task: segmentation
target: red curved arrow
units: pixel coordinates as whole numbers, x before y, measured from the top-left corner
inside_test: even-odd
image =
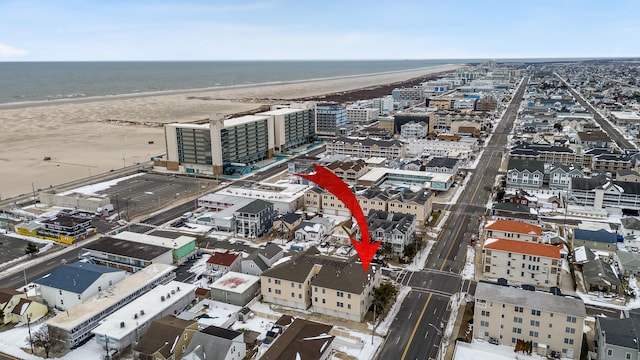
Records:
[[[312,174],[296,174],[296,175],[313,182],[324,188],[342,201],[351,212],[355,219],[362,235],[362,242],[358,242],[353,238],[350,239],[360,258],[365,274],[381,242],[370,243],[370,236],[367,222],[361,207],[352,191],[349,188],[346,183],[331,171],[315,163],[314,166],[316,173]]]

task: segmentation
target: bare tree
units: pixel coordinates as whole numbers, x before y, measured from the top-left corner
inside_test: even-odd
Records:
[[[32,333],[31,342],[32,345],[42,348],[45,352],[45,357],[47,358],[49,357],[49,353],[53,344],[53,341],[48,331],[48,326],[41,326],[39,329]]]

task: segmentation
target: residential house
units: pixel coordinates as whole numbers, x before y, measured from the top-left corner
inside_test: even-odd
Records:
[[[508,164],[507,177],[506,181],[507,187],[516,188],[535,189],[539,189],[542,187],[544,178],[544,162],[533,160],[526,160],[510,159]]]
[[[387,211],[392,213],[407,214],[414,215],[417,221],[416,228],[422,228],[431,215],[433,206],[432,204],[433,200],[430,192],[426,191],[413,191],[409,189],[395,190],[397,189],[388,189],[382,190],[376,187],[372,187],[356,193],[356,197],[362,208],[364,214],[368,214],[371,210],[382,211]]]
[[[590,131],[578,132],[577,137],[577,143],[581,145],[586,149],[595,148],[612,148],[614,143],[608,135],[604,131],[596,130]]]
[[[315,241],[317,242],[325,238],[333,229],[333,222],[328,218],[317,216],[307,221],[303,221],[300,226],[295,233],[295,239],[298,241]]]
[[[398,256],[402,256],[407,245],[411,243],[414,239],[416,225],[416,221],[414,216],[410,214],[394,213],[377,210],[370,210],[367,217],[368,230],[370,233],[371,241],[375,242],[382,241],[383,245],[387,244],[391,247],[393,255]],[[358,227],[357,231],[359,239],[363,238]]]
[[[92,263],[116,269],[124,270],[128,272],[137,272],[152,264],[164,264],[171,265],[174,263],[172,243],[169,239],[166,246],[157,245],[105,236],[85,246],[86,252],[80,256]]]
[[[278,237],[290,240],[294,239],[295,231],[299,226],[303,220],[303,216],[301,214],[291,213],[287,213],[282,215],[275,219],[273,223],[273,227],[278,233]]]
[[[535,242],[540,242],[540,238],[542,235],[542,227],[532,224],[526,222],[510,220],[499,219],[497,220],[488,220],[484,227],[485,237],[489,238],[506,239]]]
[[[554,353],[560,354],[561,358],[579,359],[581,353],[584,322],[586,315],[584,303],[580,298],[564,295],[556,296],[547,292],[525,290],[520,288],[499,285],[482,281],[478,283],[475,295],[473,337],[487,341],[491,340],[501,345],[516,346],[526,341],[531,341],[533,352],[545,357]]]
[[[329,334],[334,326],[296,318],[274,342],[260,358],[260,360],[327,360],[331,358],[332,346],[335,336]]]
[[[270,202],[259,199],[256,199],[247,205],[237,210],[234,214],[236,221],[236,233],[241,236],[248,238],[257,238],[265,234],[270,231],[273,225],[274,211],[274,205]]]
[[[571,178],[583,178],[585,175],[580,168],[572,164],[566,165],[557,163],[553,165],[549,172],[549,190],[568,190],[571,182]]]
[[[59,266],[50,273],[34,281],[35,284],[39,285],[42,298],[48,306],[62,310],[66,310],[84,301],[124,279],[126,275],[125,271],[103,266],[88,263],[76,262],[77,263],[64,264]]]
[[[640,345],[638,339],[640,339],[640,314],[635,310],[631,310],[628,317],[620,318],[596,316],[595,339],[597,355],[597,360],[615,360],[619,359],[630,360],[636,360],[640,359]]]
[[[11,322],[11,318],[10,311],[6,310],[11,309],[19,302],[20,298],[26,298],[26,293],[20,292],[10,288],[0,288],[0,314],[2,314],[2,317],[0,317],[0,325]]]
[[[640,217],[623,217],[621,220],[621,224],[618,233],[624,238],[623,242],[624,246],[627,250],[637,249],[640,248]]]
[[[57,241],[69,245],[73,244],[74,242],[95,234],[96,230],[92,226],[91,222],[93,215],[81,212],[71,211],[69,212],[62,212],[51,218],[41,221],[42,227],[37,233],[36,237]]]
[[[562,272],[561,246],[556,246],[524,241],[490,238],[485,240],[483,247],[483,276],[496,279],[503,278],[515,283],[541,285],[547,287],[559,286]]]
[[[592,160],[591,170],[595,173],[605,174],[607,173],[616,174],[620,170],[631,170],[635,168],[635,156],[629,154],[609,153],[605,153],[594,156]]]
[[[382,157],[391,160],[404,157],[405,147],[403,142],[396,140],[376,140],[369,138],[361,139],[353,138],[341,137],[326,143],[326,155],[347,155],[356,158],[366,159],[373,157]]]
[[[196,252],[195,237],[181,235],[173,238],[136,233],[128,231],[124,231],[113,236],[113,238],[131,241],[142,244],[148,244],[172,248],[173,264],[178,266],[188,261]]]
[[[10,318],[9,322],[14,323],[20,323],[25,324],[30,322],[34,322],[42,318],[47,314],[49,310],[47,306],[38,302],[34,300],[24,298],[20,298],[11,310],[9,305],[2,311],[9,312]]]
[[[441,157],[433,157],[425,166],[425,171],[429,172],[442,173],[453,174],[457,174],[459,167],[459,160],[455,158]]]
[[[211,297],[213,300],[238,306],[244,306],[252,300],[260,291],[260,277],[231,271],[225,274],[209,286],[211,291]]]
[[[359,159],[352,161],[335,161],[326,165],[326,168],[332,171],[337,176],[346,183],[352,185],[356,183],[357,179],[370,170],[363,159]]]
[[[369,267],[365,273],[355,256],[345,260],[319,255],[317,249],[312,247],[304,253],[297,256],[264,272],[261,276],[261,293],[265,302],[281,305],[303,310],[312,307],[313,312],[361,322],[372,302],[371,293],[372,289],[380,284],[381,270],[374,265]]]
[[[213,326],[209,326],[195,333],[191,342],[185,351],[185,354],[182,359],[185,360],[241,360],[245,358],[246,354],[246,348],[243,333],[234,330]]]
[[[331,235],[331,240],[340,246],[351,246],[351,238],[354,238],[355,229],[353,220],[350,218],[343,221],[336,225]]]
[[[625,276],[636,276],[640,275],[640,253],[636,252],[631,252],[622,250],[618,250],[614,255],[614,259],[618,265],[621,273]]]
[[[151,322],[145,334],[132,348],[133,352],[134,358],[138,360],[166,360],[181,359],[194,336],[198,331],[198,322],[194,320],[187,320],[179,319],[172,315],[169,315]]]
[[[578,229],[580,228],[574,230],[573,241],[573,247],[584,246],[594,249],[608,252],[611,258],[617,249],[617,235],[604,229],[594,230]]]
[[[576,261],[582,257],[578,255],[579,249],[583,249],[584,255],[586,257],[586,261],[581,261],[580,267],[582,271],[583,279],[585,288],[590,292],[597,292],[612,293],[621,295],[623,288],[620,280],[610,264],[601,257],[595,254],[588,246],[576,248],[575,254]]]
[[[516,203],[520,204],[525,205],[531,208],[539,208],[538,198],[530,194],[523,189],[518,189],[514,192],[506,192],[503,199],[506,202]]]
[[[407,139],[420,139],[424,138],[428,135],[429,131],[429,127],[428,123],[424,122],[417,122],[411,121],[401,126],[401,134],[402,138]]]
[[[491,210],[491,216],[497,219],[525,222],[533,224],[539,224],[538,215],[538,211],[527,206],[520,204],[506,202],[504,203],[494,203]]]
[[[241,260],[241,273],[260,276],[263,271],[271,267],[275,262],[279,260],[284,256],[284,252],[281,247],[273,243],[269,243],[264,247],[253,252]]]
[[[616,179],[617,181],[628,182],[633,182],[637,183],[640,182],[640,174],[637,172],[633,170],[627,170],[623,169],[621,170],[617,170],[616,173]]]
[[[206,264],[208,276],[212,278],[216,278],[221,276],[225,274],[230,271],[240,271],[241,267],[242,256],[238,254],[230,252],[228,250],[224,252],[213,252],[211,256],[207,260]]]

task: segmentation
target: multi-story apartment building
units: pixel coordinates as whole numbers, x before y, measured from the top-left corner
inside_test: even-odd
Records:
[[[547,287],[560,286],[562,263],[560,247],[551,245],[513,240],[489,238],[485,240],[483,248],[483,276],[487,278],[504,278],[511,282],[523,284],[533,284]]]
[[[426,101],[426,105],[430,107],[435,107],[439,110],[447,110],[451,109],[452,105],[452,98],[448,97],[444,97],[440,97],[428,98]]]
[[[488,220],[484,228],[486,238],[500,238],[531,242],[539,242],[542,234],[542,229],[540,226],[525,222],[499,219],[497,220]]]
[[[640,333],[640,315],[637,309],[632,309],[629,313],[628,317],[622,318],[612,318],[596,316],[595,340],[597,347],[597,360],[615,360],[619,359],[630,360],[636,360],[640,359],[640,349],[638,345],[638,337]]]
[[[382,157],[391,160],[404,157],[405,151],[404,143],[396,140],[376,140],[369,138],[361,139],[341,137],[326,143],[326,151],[327,155],[348,155],[357,158],[367,159],[373,157]]]
[[[507,187],[515,188],[538,189],[542,188],[544,177],[544,163],[536,160],[525,160],[509,159],[506,181]]]
[[[316,108],[315,103],[305,103],[303,104],[292,104],[287,107],[277,107],[270,111],[258,113],[257,116],[267,116],[272,119],[274,128],[274,139],[275,151],[283,153],[304,145],[305,144],[313,143],[316,139]]]
[[[346,183],[352,185],[356,183],[358,178],[363,175],[369,171],[369,169],[364,160],[360,159],[353,161],[335,161],[326,165],[326,167],[333,172],[342,180]]]
[[[422,122],[410,122],[405,124],[401,128],[401,136],[406,139],[420,139],[424,138],[428,135],[429,131],[429,127],[428,123]]]
[[[272,203],[260,199],[256,199],[239,209],[234,213],[236,224],[236,232],[241,236],[249,238],[256,238],[261,236],[270,230],[273,224],[274,205]]]
[[[435,108],[414,108],[408,111],[398,112],[394,114],[394,123],[392,131],[392,134],[401,134],[402,128],[405,124],[412,123],[423,123],[427,124],[427,134],[433,131],[433,122],[430,118],[434,115]]]
[[[532,351],[543,356],[549,355],[553,352],[558,353],[562,358],[579,359],[581,351],[584,321],[586,314],[583,301],[579,298],[565,295],[555,296],[547,292],[526,290],[509,286],[505,286],[479,281],[475,295],[473,336],[480,339],[496,341],[498,344],[514,346],[525,341],[532,341]]]
[[[578,167],[572,164],[568,165],[558,164],[554,164],[549,171],[549,190],[567,190],[570,184],[571,178],[579,178],[584,177],[583,171]]]
[[[396,88],[392,90],[392,97],[395,102],[410,101],[420,101],[424,100],[424,91],[423,87],[419,86],[415,86],[410,88]]]
[[[556,163],[565,165],[574,164],[582,164],[584,167],[582,153],[578,153],[572,149],[568,147],[549,145],[519,143],[511,149],[509,157],[512,159],[517,159],[524,160],[528,159],[542,161],[546,163]],[[586,166],[591,166],[589,162]]]
[[[431,215],[433,207],[431,192],[427,191],[420,191],[414,192],[409,189],[398,190],[392,189],[388,189],[382,190],[376,187],[356,192],[356,197],[362,208],[365,215],[372,211],[387,211],[392,213],[407,214],[413,215],[416,220],[416,224],[418,228],[422,228]],[[327,214],[346,216],[351,216],[351,214],[341,201],[333,195],[318,187],[314,187],[305,193],[305,207],[306,211],[321,212]]]
[[[632,182],[613,181],[605,175],[601,175],[593,178],[572,178],[570,187],[568,193],[568,199],[571,203],[582,206],[593,207],[594,210],[601,210],[607,208],[640,210],[640,183]]]
[[[326,106],[316,106],[316,131],[319,136],[335,136],[339,127],[346,125],[347,121],[347,111],[344,107],[336,105],[330,105]]]
[[[380,241],[384,244],[390,244],[394,256],[402,256],[404,252],[405,247],[413,241],[416,228],[416,221],[414,216],[410,214],[394,213],[377,210],[370,210],[367,217],[368,231],[370,231],[371,240],[374,242]],[[358,239],[362,239],[361,229],[357,227]]]
[[[605,132],[601,131],[586,131],[577,133],[577,143],[581,145],[586,149],[595,148],[612,148],[614,143],[611,139]]]
[[[267,116],[246,115],[239,118],[211,120],[209,124],[171,124],[165,125],[165,135],[167,155],[165,165],[168,170],[208,174],[220,174],[224,173],[225,168],[234,164],[247,164],[270,158],[274,151],[274,140],[273,119]]]
[[[314,247],[302,254],[263,272],[261,276],[261,293],[265,302],[305,310],[311,308],[313,312],[337,317],[355,321],[362,321],[372,301],[371,295],[372,289],[380,284],[381,274],[381,268],[372,265],[364,273],[360,263],[356,262],[356,256],[346,260],[319,255]]]
[[[353,107],[348,107],[346,110],[346,120],[348,124],[361,125],[367,125],[373,122],[377,119],[378,115],[378,110],[373,108]]]

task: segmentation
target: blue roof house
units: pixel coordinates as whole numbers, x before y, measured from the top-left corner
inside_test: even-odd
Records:
[[[34,281],[35,284],[39,285],[41,295],[46,304],[50,307],[54,307],[61,310],[66,310],[82,302],[92,296],[102,291],[106,291],[110,286],[124,279],[126,275],[126,271],[113,268],[86,263],[78,262],[77,263],[63,264],[50,273]]]
[[[616,234],[603,229],[595,230],[575,229],[573,243],[574,248],[581,246],[586,246],[592,249],[600,250],[608,252],[611,258],[617,250],[617,236]]]

